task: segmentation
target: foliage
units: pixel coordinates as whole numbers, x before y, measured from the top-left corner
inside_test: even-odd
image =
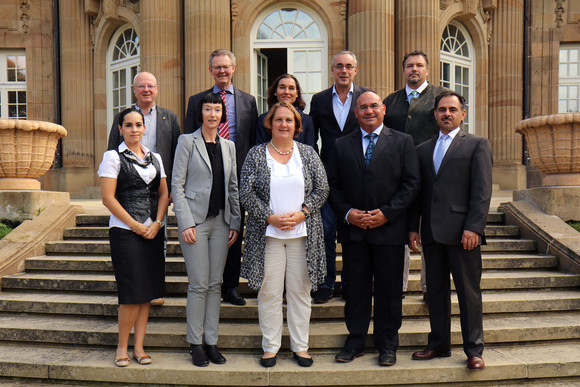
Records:
[[[566,223],[572,227],[577,231],[580,232],[580,221],[567,221]]]
[[[13,228],[3,223],[0,223],[0,239],[1,239],[9,233]]]

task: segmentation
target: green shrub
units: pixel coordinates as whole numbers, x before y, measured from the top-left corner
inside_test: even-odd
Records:
[[[12,231],[12,228],[2,223],[0,223],[0,239],[1,239],[5,236],[11,231]]]
[[[572,227],[577,231],[580,232],[580,221],[567,221],[566,223]]]

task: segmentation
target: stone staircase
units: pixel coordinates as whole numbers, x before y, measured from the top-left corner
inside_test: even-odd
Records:
[[[491,212],[486,230],[488,245],[483,248],[483,288],[486,370],[479,372],[467,371],[461,345],[457,300],[453,299],[452,341],[454,346],[452,357],[424,362],[410,360],[411,352],[425,346],[429,329],[428,312],[420,291],[420,255],[413,255],[407,295],[403,303],[403,320],[397,366],[387,368],[378,366],[370,335],[367,355],[349,364],[337,364],[333,356],[343,344],[347,333],[343,320],[343,301],[337,296],[327,304],[313,306],[310,339],[311,352],[315,360],[314,366],[307,369],[298,367],[292,359],[286,330],[278,365],[271,369],[262,368],[258,362],[261,351],[261,337],[257,319],[256,297],[243,282],[239,289],[249,300],[245,308],[222,304],[219,345],[228,360],[227,365],[214,365],[204,368],[194,367],[187,352],[185,316],[185,296],[187,281],[178,243],[174,217],[170,217],[168,234],[167,281],[168,294],[164,307],[152,307],[145,346],[154,358],[153,365],[141,366],[134,362],[126,369],[115,368],[113,359],[117,336],[115,283],[110,260],[106,215],[78,215],[77,227],[65,230],[65,240],[46,244],[46,255],[27,259],[25,273],[2,277],[0,303],[0,383],[99,385],[157,384],[162,385],[313,385],[384,385],[421,384],[470,385],[543,384],[580,385],[580,275],[557,272],[557,257],[537,254],[534,240],[519,239],[519,228],[503,224],[503,213]]]

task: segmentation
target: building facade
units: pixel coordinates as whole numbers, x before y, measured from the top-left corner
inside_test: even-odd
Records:
[[[526,117],[580,110],[580,1],[568,0],[236,0],[0,0],[0,68],[0,117],[43,120],[61,123],[69,132],[62,142],[55,166],[43,179],[43,188],[78,193],[98,184],[96,172],[106,146],[113,115],[133,102],[131,87],[133,75],[140,70],[156,74],[159,86],[158,105],[174,110],[183,122],[187,97],[210,87],[212,80],[208,70],[208,56],[215,48],[229,48],[236,54],[237,62],[234,84],[257,97],[259,109],[265,109],[265,93],[270,80],[284,72],[294,73],[300,81],[307,103],[313,94],[332,85],[330,62],[334,53],[347,49],[357,54],[359,68],[356,83],[374,90],[383,97],[404,85],[401,64],[405,52],[420,48],[429,55],[430,81],[456,90],[466,96],[469,105],[465,130],[490,138],[494,156],[494,182],[502,189],[520,189],[535,185],[537,172],[526,165],[524,140],[513,130],[515,123]]]

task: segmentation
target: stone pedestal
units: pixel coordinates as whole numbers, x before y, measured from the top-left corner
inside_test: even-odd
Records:
[[[562,186],[542,187],[523,190],[514,191],[513,195],[514,201],[530,201],[534,203],[543,211],[551,215],[555,215],[565,221],[572,220],[580,221],[580,185],[575,186]]]
[[[35,190],[0,190],[0,220],[22,221],[34,218],[52,204],[67,205],[70,203],[70,196],[68,192],[45,191]]]

